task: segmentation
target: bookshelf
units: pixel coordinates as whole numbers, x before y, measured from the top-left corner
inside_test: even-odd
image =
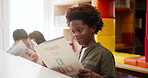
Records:
[[[85,3],[91,2],[91,0],[52,0],[52,4],[54,9],[54,14],[53,12],[54,18],[54,26],[56,29],[67,28],[66,20],[65,15],[67,8],[69,8],[80,4]],[[55,30],[58,31],[60,30]]]
[[[146,0],[135,0],[135,27],[136,25],[135,30],[135,40],[136,38],[135,42],[135,46],[136,44],[135,49],[135,54],[145,55],[144,54],[144,43],[145,33],[145,29],[146,23],[145,25],[146,21]],[[139,46],[141,47],[138,47]],[[139,52],[140,51],[142,52]]]
[[[115,0],[115,7],[118,8],[125,8],[123,9],[128,8],[132,7],[130,6],[131,4],[130,5],[130,0]]]
[[[116,26],[115,32],[116,30],[116,51],[121,52],[119,51],[124,52],[128,52],[133,53],[134,51],[134,46],[133,48],[134,44],[134,14],[135,14],[133,6],[133,1],[129,0],[116,0],[115,3],[116,4],[115,7],[115,14],[116,24],[115,28]]]
[[[61,28],[67,27],[66,22],[65,14],[67,9],[68,8],[81,4],[85,3],[89,3],[92,1],[90,0],[56,0],[52,2],[54,6],[54,26],[57,27],[63,27]]]
[[[144,0],[116,0],[115,4],[116,4],[115,12],[116,26],[116,51],[121,52],[119,51],[124,52],[137,54],[144,55],[144,45],[145,29],[145,5],[146,1]],[[140,6],[141,5],[143,6]]]
[[[67,25],[65,15],[67,8],[71,7],[84,3],[91,2],[91,0],[51,0],[49,1],[50,5],[49,3],[50,12],[49,10],[50,14],[49,16],[50,26],[50,33],[54,34],[51,36],[54,38],[63,36],[63,29],[69,29]]]
[[[145,28],[145,5],[146,1],[144,0],[115,0],[115,17],[116,21],[115,32],[115,48],[116,46],[115,50],[119,52],[124,52],[138,54],[143,55],[144,53],[144,46]],[[59,29],[68,29],[67,25],[65,23],[65,18],[64,18],[66,10],[68,7],[72,7],[80,4],[87,3],[91,3],[91,0],[73,0],[71,1],[67,0],[61,1],[59,0],[58,3],[53,2],[54,4],[54,27],[56,28],[56,32],[59,32],[58,28]],[[143,6],[138,6],[141,5]],[[63,32],[62,30],[61,32]]]

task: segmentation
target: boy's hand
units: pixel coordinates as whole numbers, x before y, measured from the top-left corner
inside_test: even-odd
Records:
[[[80,69],[78,74],[79,78],[104,78],[98,74],[94,72],[89,69]]]
[[[36,54],[33,50],[29,49],[26,49],[26,54],[31,57],[31,58],[33,62],[37,62],[38,61],[38,57],[39,57],[37,53]]]

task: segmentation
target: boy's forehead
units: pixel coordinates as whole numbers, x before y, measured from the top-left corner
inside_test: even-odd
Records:
[[[69,26],[71,30],[78,30],[81,29],[79,30],[84,29],[90,26],[86,25],[82,24],[83,25],[73,25]]]
[[[84,24],[82,20],[72,20],[70,23],[70,25],[83,25]]]

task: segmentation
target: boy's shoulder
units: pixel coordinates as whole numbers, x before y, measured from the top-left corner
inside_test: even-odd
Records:
[[[88,49],[90,49],[94,50],[99,53],[101,52],[105,53],[112,52],[110,50],[105,47],[99,42],[96,43],[88,47]]]

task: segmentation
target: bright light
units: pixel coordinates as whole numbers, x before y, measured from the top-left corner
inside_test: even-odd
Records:
[[[12,34],[15,29],[22,28],[24,29],[29,33],[35,30],[38,30],[42,32],[44,28],[42,27],[44,27],[43,24],[44,26],[43,22],[44,18],[43,20],[44,15],[43,17],[44,11],[43,4],[43,0],[9,0],[9,12],[10,20],[9,18],[10,24],[10,46],[13,43]]]

